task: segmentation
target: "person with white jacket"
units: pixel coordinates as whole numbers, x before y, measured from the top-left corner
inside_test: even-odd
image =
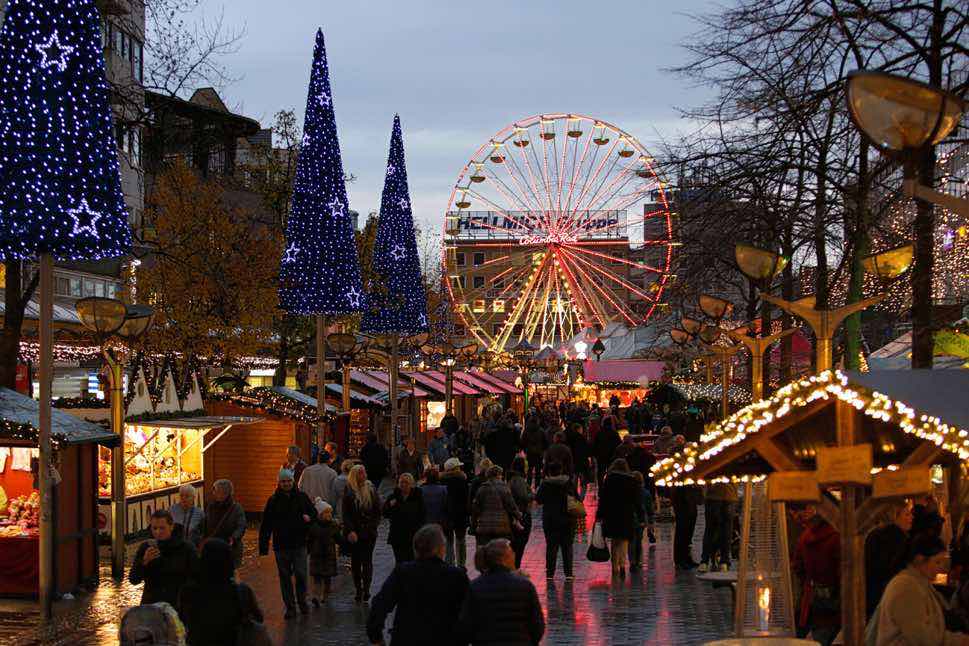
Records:
[[[929,535],[915,538],[910,547],[907,567],[890,581],[866,630],[866,646],[969,646],[969,635],[946,630],[944,611],[946,602],[933,586],[936,576],[944,570],[948,556],[945,546],[941,539]]]

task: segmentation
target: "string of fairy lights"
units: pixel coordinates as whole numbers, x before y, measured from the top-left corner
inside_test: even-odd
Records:
[[[947,424],[937,417],[920,412],[899,400],[895,400],[881,393],[849,385],[848,377],[840,371],[828,371],[793,381],[778,390],[770,397],[756,402],[738,411],[720,423],[708,426],[698,443],[689,444],[680,452],[655,464],[650,471],[659,486],[707,484],[716,480],[691,479],[690,473],[700,464],[710,460],[727,449],[758,433],[761,429],[816,401],[836,399],[847,403],[868,417],[897,425],[903,432],[933,443],[951,453],[957,454],[961,460],[969,459],[969,429],[963,429]],[[736,481],[746,482],[763,474],[736,477]],[[732,481],[735,477],[723,476]]]

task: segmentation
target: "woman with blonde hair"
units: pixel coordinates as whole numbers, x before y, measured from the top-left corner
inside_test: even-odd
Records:
[[[379,495],[372,483],[367,478],[366,469],[361,463],[351,469],[347,479],[347,490],[342,502],[342,518],[344,535],[350,546],[351,570],[356,591],[355,601],[366,601],[370,600],[370,589],[373,573],[373,553],[376,544],[378,527],[381,517],[381,503]]]

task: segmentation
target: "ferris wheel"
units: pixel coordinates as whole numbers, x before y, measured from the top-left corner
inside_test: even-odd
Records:
[[[645,323],[661,306],[664,289],[669,279],[674,244],[670,209],[664,185],[657,173],[654,160],[634,137],[610,123],[587,116],[563,113],[532,116],[505,127],[480,147],[460,173],[449,198],[443,233],[443,264],[447,287],[461,323],[479,343],[491,350],[503,350],[523,340],[540,347],[553,346],[590,327],[603,328],[614,321],[633,326]]]

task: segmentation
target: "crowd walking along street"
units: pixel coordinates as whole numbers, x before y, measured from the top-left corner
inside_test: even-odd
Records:
[[[637,0],[461,3],[431,1],[346,3],[186,0],[0,0],[0,645],[82,644],[134,646],[441,645],[969,646],[969,17],[963,0],[682,0],[674,7]]]

